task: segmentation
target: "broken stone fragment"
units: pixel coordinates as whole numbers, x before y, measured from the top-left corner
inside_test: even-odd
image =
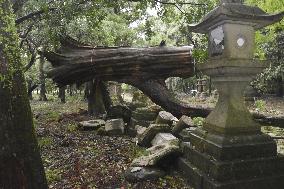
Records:
[[[131,167],[127,169],[125,173],[125,179],[129,181],[130,182],[137,182],[147,180],[155,180],[164,176],[165,174],[165,172],[164,171],[157,168],[151,167]]]
[[[141,107],[143,108],[137,108],[134,112],[133,110],[132,116],[134,119],[139,120],[154,121],[157,116],[157,112],[153,111],[150,111],[152,110],[146,107]]]
[[[144,127],[142,126],[136,125],[135,128],[137,132],[138,135],[142,134],[143,133],[144,133],[147,128],[148,127]]]
[[[176,156],[180,155],[179,142],[175,140],[167,143],[162,144],[153,146],[154,147],[148,148],[146,151],[149,153],[146,155],[144,155],[133,160],[133,161],[131,164],[131,166],[136,167],[143,167],[154,166],[158,164],[163,164],[163,161],[165,161],[172,158],[172,159],[178,157]]]
[[[151,143],[153,146],[163,144],[174,140],[178,142],[179,140],[179,139],[175,137],[175,136],[170,133],[158,133],[154,138]]]
[[[132,115],[132,113],[129,107],[121,105],[116,105],[118,106],[112,106],[107,112],[107,119],[112,119],[123,118],[123,120],[125,123],[129,123]]]
[[[142,146],[149,147],[151,146],[151,142],[156,135],[157,134],[161,132],[162,132],[166,133],[171,131],[171,129],[169,125],[165,124],[151,124],[143,133],[139,134],[138,135],[138,144]]]
[[[79,126],[80,129],[85,130],[96,130],[102,126],[106,125],[105,124],[105,121],[101,119],[95,119],[97,120],[92,120],[79,122],[78,126]]]
[[[172,125],[174,121],[178,121],[178,119],[170,113],[165,111],[160,111],[156,119],[155,123],[158,124],[167,124],[171,126]]]
[[[112,120],[107,120],[105,126],[105,130],[108,135],[120,135],[124,134],[125,125],[123,119],[110,119]]]
[[[195,127],[193,122],[191,118],[187,116],[183,115],[174,127],[173,126],[172,132],[175,136],[176,135],[182,131],[182,130],[186,128]]]

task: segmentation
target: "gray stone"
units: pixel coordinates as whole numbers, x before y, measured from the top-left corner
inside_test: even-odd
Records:
[[[165,174],[165,172],[157,168],[149,167],[130,167],[130,168],[126,170],[125,175],[125,179],[130,182],[138,182],[148,180],[155,180],[164,176]]]
[[[105,131],[110,135],[120,135],[124,134],[124,130],[125,126],[123,119],[110,119],[112,120],[107,120],[105,126]]]
[[[180,153],[179,142],[178,142],[175,140],[162,144],[153,146],[154,147],[149,148],[146,150],[147,154],[137,158],[132,161],[131,166],[143,167],[148,166],[154,166],[158,164],[162,164],[164,162],[160,162],[163,160],[170,159],[170,157],[177,157]]]
[[[170,133],[158,133],[154,138],[151,143],[153,146],[162,144],[172,141],[177,141],[178,143],[179,139],[175,137],[175,136]]]
[[[79,128],[83,130],[96,130],[102,126],[106,125],[105,124],[105,121],[101,119],[97,119],[95,120],[83,121],[78,124]]]
[[[161,132],[170,132],[171,130],[170,126],[166,124],[151,124],[144,132],[138,135],[138,144],[142,146],[149,147],[151,146],[151,142],[156,135],[157,134]]]
[[[147,107],[143,107],[141,108],[137,108],[134,112],[133,110],[132,116],[134,119],[139,120],[154,121],[157,116],[158,113],[157,112],[153,111]]]
[[[187,116],[183,115],[174,127],[173,126],[172,132],[175,136],[176,135],[182,131],[182,130],[186,128],[195,127],[195,126],[191,118]]]
[[[174,121],[178,121],[178,119],[170,113],[165,111],[160,111],[156,119],[155,123],[158,124],[165,124],[172,125]]]
[[[136,130],[138,135],[140,135],[145,132],[145,130],[148,128],[146,127],[141,126],[137,125],[136,125],[135,127],[135,131]]]

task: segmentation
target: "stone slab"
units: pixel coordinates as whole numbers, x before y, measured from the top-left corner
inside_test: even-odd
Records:
[[[175,141],[179,141],[178,138],[177,138],[173,135],[170,133],[158,133],[151,142],[151,143],[153,146],[162,144],[175,140]]]
[[[284,184],[284,173],[279,175],[270,176],[264,177],[254,178],[238,180],[233,180],[225,182],[219,182],[213,179],[211,179],[205,174],[196,167],[194,166],[184,158],[179,158],[178,161],[178,167],[181,171],[182,173],[187,179],[191,186],[195,189],[282,189]]]
[[[239,159],[231,161],[217,161],[211,158],[213,157],[206,155],[208,154],[201,153],[191,148],[187,148],[185,145],[184,153],[187,160],[196,167],[200,170],[206,175],[215,180],[220,181],[225,181],[230,180],[233,178],[238,180],[259,177],[278,175],[284,174],[284,156],[278,156],[262,158],[246,159],[247,160]]]
[[[101,119],[94,119],[96,120],[91,120],[79,122],[79,124],[78,125],[80,129],[85,130],[96,130],[102,126],[106,125],[105,124],[105,121]]]
[[[170,132],[171,130],[170,126],[166,124],[151,124],[143,133],[139,134],[138,135],[138,144],[145,147],[149,147],[151,146],[151,142],[156,135],[157,134],[161,132]]]
[[[108,133],[110,135],[120,135],[124,134],[125,125],[123,119],[110,119],[112,120],[107,120],[105,125],[105,129],[106,133]]]
[[[209,133],[201,128],[197,128],[194,132],[189,133],[190,141],[196,150],[200,152],[204,152],[211,156],[212,156],[216,159],[224,160],[245,159],[264,157],[276,156],[277,152],[276,142],[269,136],[261,133],[257,134],[250,135],[226,136]]]
[[[131,167],[126,170],[125,175],[126,180],[130,182],[139,182],[147,180],[155,180],[160,178],[164,176],[165,174],[166,173],[162,170],[157,168],[149,167]]]
[[[171,141],[167,143],[154,146],[146,150],[147,154],[137,158],[132,161],[131,166],[137,167],[156,166],[164,163],[162,162],[168,159],[173,159],[175,158],[180,155],[180,152],[179,143],[175,141]],[[173,157],[175,157],[174,158],[170,158]]]

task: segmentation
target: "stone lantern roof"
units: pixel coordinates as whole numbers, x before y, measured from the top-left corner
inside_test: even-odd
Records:
[[[248,24],[253,26],[256,30],[280,21],[284,17],[284,12],[279,13],[270,15],[265,12],[259,8],[245,5],[240,3],[236,3],[229,1],[221,1],[220,5],[205,16],[199,24],[189,26],[189,29],[194,32],[201,33],[206,33],[213,28],[218,25],[220,25],[225,22],[244,23]]]

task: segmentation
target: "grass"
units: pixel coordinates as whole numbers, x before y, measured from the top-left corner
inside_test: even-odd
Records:
[[[53,142],[52,139],[53,138],[47,137],[41,137],[43,138],[38,138],[38,144],[41,149],[45,147],[51,146]]]

